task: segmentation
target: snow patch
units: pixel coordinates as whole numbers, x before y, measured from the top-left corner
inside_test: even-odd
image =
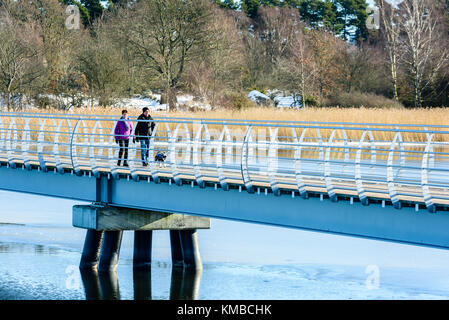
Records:
[[[301,96],[293,94],[288,95],[284,95],[281,91],[277,90],[268,90],[266,95],[256,90],[252,90],[248,95],[248,98],[256,103],[260,105],[273,105],[277,107],[284,108],[291,108],[295,107],[298,108],[302,107],[301,100]]]
[[[140,109],[140,110],[146,107],[150,109],[150,111],[167,111],[168,107],[167,104],[162,104],[157,100],[151,98],[143,97],[135,97],[133,98],[123,99],[122,103],[123,107],[130,109]]]
[[[266,105],[269,104],[270,100],[270,97],[256,90],[252,90],[248,95],[248,98],[252,101],[258,104]]]

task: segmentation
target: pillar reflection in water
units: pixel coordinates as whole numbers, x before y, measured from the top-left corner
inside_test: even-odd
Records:
[[[200,283],[202,274],[202,270],[192,270],[192,271],[177,267],[173,267],[171,276],[170,299],[173,300],[197,300],[198,298]]]
[[[108,272],[101,272],[99,273],[95,270],[81,270],[80,271],[83,284],[85,291],[86,300],[120,300],[120,295],[118,279],[116,271]]]
[[[135,269],[133,272],[134,299],[135,300],[152,300],[151,281],[151,269],[144,271],[140,271]]]
[[[109,272],[99,272],[90,269],[84,270],[81,269],[80,272],[85,292],[86,300],[121,300],[117,274],[115,271]],[[169,299],[174,300],[194,300],[198,299],[202,271],[190,271],[177,267],[173,267],[171,275],[170,294]],[[134,270],[133,275],[134,300],[152,300],[151,270],[142,271]]]
[[[101,300],[101,295],[100,284],[98,274],[96,270],[86,269],[80,269],[80,271],[81,277],[85,292],[86,300]]]
[[[120,300],[120,295],[118,279],[116,271],[109,271],[104,272],[100,272],[99,275],[100,285],[102,296],[102,300]]]

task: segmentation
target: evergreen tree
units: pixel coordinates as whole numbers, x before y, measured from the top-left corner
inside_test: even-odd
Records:
[[[278,0],[261,0],[259,1],[261,6],[275,7],[278,6],[285,6],[285,5],[284,1]]]
[[[103,5],[102,5],[100,0],[82,0],[81,2],[86,9],[88,10],[90,19],[89,22],[91,23],[96,19],[102,16],[104,9]]]
[[[337,8],[334,1],[328,0],[301,0],[298,5],[299,10],[302,18],[309,23],[312,27],[317,28],[323,28],[331,30],[335,33],[339,33],[341,31],[342,25],[338,18],[337,13]]]
[[[237,10],[239,9],[239,6],[238,1],[232,0],[216,0],[216,3],[221,7],[226,9]]]
[[[335,1],[337,9],[338,19],[341,23],[343,27],[341,33],[343,40],[357,40],[361,38],[365,40],[368,34],[366,25],[366,21],[368,17],[367,8],[367,4],[365,0],[337,0]]]
[[[258,8],[262,6],[271,7],[284,7],[297,8],[299,11],[303,20],[307,21],[313,28],[324,28],[340,35],[345,40],[356,41],[360,39],[366,40],[368,33],[366,22],[368,16],[366,0],[241,0],[241,7],[247,16],[253,19],[257,17]],[[215,0],[222,7],[230,9],[237,10],[238,6],[235,0]]]
[[[257,15],[258,8],[259,8],[261,4],[259,0],[243,0],[241,3],[242,8],[246,15],[251,18],[255,18]]]

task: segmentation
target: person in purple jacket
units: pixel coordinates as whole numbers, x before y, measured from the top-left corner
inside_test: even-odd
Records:
[[[123,157],[123,166],[128,168],[128,155],[129,141],[132,134],[133,126],[131,122],[128,118],[128,113],[127,109],[122,111],[122,116],[119,121],[118,121],[114,131],[116,143],[120,145],[119,155],[118,159],[117,166],[120,166]]]

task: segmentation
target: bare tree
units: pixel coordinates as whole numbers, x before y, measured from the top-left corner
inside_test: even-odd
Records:
[[[399,41],[400,33],[400,23],[398,11],[394,4],[390,4],[385,0],[377,0],[381,21],[383,34],[385,38],[385,45],[387,52],[392,85],[393,96],[395,101],[398,102],[398,72],[400,56],[400,45]]]
[[[3,8],[0,12],[0,93],[9,111],[11,108],[16,109],[20,107],[24,96],[32,87],[35,82],[42,74],[42,68],[39,52],[40,43],[33,26],[26,24],[20,24],[11,16],[7,9]]]
[[[219,95],[225,95],[233,90],[238,90],[242,85],[243,54],[244,50],[243,45],[243,37],[236,24],[235,18],[226,11],[220,8],[214,7],[213,12],[215,18],[211,20],[207,28],[211,36],[209,41],[202,47],[198,49],[202,51],[200,58],[190,65],[187,71],[188,75],[188,80],[194,91],[200,95],[203,100],[208,100],[215,107]]]
[[[124,91],[126,77],[125,73],[126,65],[124,58],[121,52],[117,47],[109,35],[108,30],[100,23],[94,28],[95,32],[95,37],[85,37],[81,47],[78,52],[77,56],[79,69],[86,79],[92,108],[94,98],[98,98],[98,104],[101,106],[108,106],[112,105],[121,98]]]
[[[316,62],[316,90],[320,99],[320,103],[324,103],[323,99],[337,91],[342,89],[338,82],[338,80],[342,78],[342,66],[337,62],[342,60],[341,56],[347,48],[347,43],[341,39],[335,37],[332,33],[319,31],[320,30],[313,30],[308,32],[308,36],[312,39],[309,43],[314,53],[314,58]]]
[[[301,97],[302,106],[306,108],[306,101],[307,97],[314,88],[316,74],[317,72],[316,64],[313,50],[308,43],[310,41],[302,31],[298,30],[295,35],[295,36],[291,41],[291,54],[287,57],[280,60],[278,67],[280,81],[281,85],[296,97],[298,93]]]
[[[42,56],[46,68],[45,82],[46,92],[50,94],[55,98],[50,102],[55,106],[62,109],[67,109],[73,106],[80,106],[82,98],[81,93],[84,81],[83,76],[77,69],[78,64],[77,51],[80,45],[81,39],[85,39],[91,36],[83,30],[71,30],[65,25],[67,16],[64,7],[59,0],[31,0],[29,3],[29,10],[30,18],[39,26],[39,32],[42,43]]]
[[[265,48],[260,40],[256,36],[250,28],[250,31],[243,33],[244,39],[244,61],[245,65],[244,72],[245,74],[244,87],[249,88],[255,88],[259,86],[263,87],[268,81],[265,76],[271,72],[271,70],[267,70],[270,64],[270,60],[265,53]]]
[[[258,12],[260,21],[258,27],[259,36],[266,48],[267,55],[270,57],[272,63],[275,64],[277,59],[286,55],[291,48],[292,42],[296,40],[297,33],[300,27],[300,18],[299,11],[293,8],[265,7],[261,7]]]
[[[439,70],[442,68],[448,58],[448,51],[445,47],[441,48],[435,43],[438,42],[437,29],[438,20],[434,14],[433,7],[429,0],[404,0],[400,5],[402,13],[401,16],[401,24],[404,34],[404,61],[408,71],[412,79],[414,91],[414,106],[418,107],[422,105],[422,91],[431,84]]]
[[[210,5],[206,0],[142,0],[137,2],[134,9],[129,16],[130,20],[125,20],[123,36],[127,39],[141,59],[141,66],[157,73],[162,81],[170,109],[176,108],[176,90],[187,64],[199,54],[196,48],[209,39],[206,27],[211,16]]]

